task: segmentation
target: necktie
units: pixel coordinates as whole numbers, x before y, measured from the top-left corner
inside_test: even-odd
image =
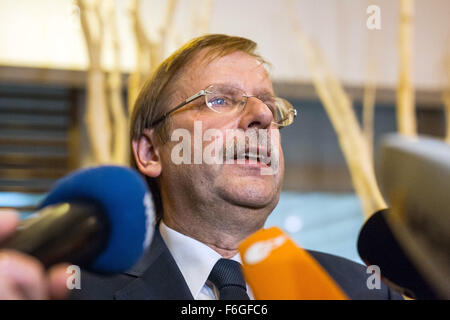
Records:
[[[220,259],[214,266],[208,278],[219,290],[219,300],[250,300],[250,299],[246,291],[246,284],[242,273],[240,264],[234,260],[226,259]]]

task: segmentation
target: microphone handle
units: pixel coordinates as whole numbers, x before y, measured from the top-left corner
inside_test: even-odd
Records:
[[[4,242],[0,246],[0,248],[16,250],[36,257],[46,268],[57,263],[66,262],[86,267],[106,246],[109,232],[107,221],[102,214],[102,209],[95,204],[83,202],[71,203],[66,202],[45,207],[35,213],[36,216],[31,217],[20,222],[16,232]]]

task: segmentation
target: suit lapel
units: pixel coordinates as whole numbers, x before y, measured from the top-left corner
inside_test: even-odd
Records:
[[[127,274],[137,277],[126,286],[115,293],[115,298],[119,300],[131,299],[132,300],[145,300],[149,299],[162,300],[168,300],[172,299],[183,300],[192,300],[193,298],[184,278],[169,251],[160,234],[158,225],[157,225],[152,243],[149,249],[140,260]]]

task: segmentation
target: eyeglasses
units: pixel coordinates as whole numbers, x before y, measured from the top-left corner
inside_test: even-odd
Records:
[[[297,115],[297,110],[285,99],[268,95],[269,96],[262,96],[246,95],[246,93],[240,89],[229,85],[217,85],[211,85],[205,89],[201,90],[178,105],[171,110],[165,113],[159,118],[151,123],[150,127],[155,126],[171,114],[191,102],[203,96],[205,97],[205,105],[212,111],[219,114],[229,114],[242,111],[246,104],[248,99],[253,97],[256,98],[265,104],[271,112],[273,117],[272,123],[280,127],[286,127],[293,123],[294,119]]]

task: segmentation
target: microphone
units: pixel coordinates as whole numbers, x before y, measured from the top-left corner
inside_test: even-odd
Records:
[[[153,238],[154,209],[152,200],[145,181],[134,169],[116,166],[100,166],[76,171],[58,181],[40,206],[40,210],[20,223],[15,233],[0,245],[4,248],[13,249],[34,256],[47,267],[60,262],[69,262],[96,272],[104,273],[125,271],[134,265]]]
[[[388,223],[388,218],[389,210],[385,209],[374,213],[365,223],[360,231],[357,244],[358,253],[366,265],[377,265],[380,269],[383,280],[385,283],[398,292],[415,299],[440,299],[434,288],[428,283],[418,270],[417,266],[399,244]]]
[[[245,277],[256,299],[261,300],[347,300],[348,298],[341,289],[318,262],[306,251],[298,246],[280,229],[275,227],[258,231],[247,238],[239,246],[239,251],[241,255],[243,264],[242,268]]]
[[[450,188],[450,146],[442,141],[423,136],[419,136],[413,139],[393,134],[384,137],[379,147],[377,172],[381,189],[390,206],[389,210],[381,210],[373,214],[363,225],[358,238],[358,252],[364,263],[379,266],[384,281],[394,289],[416,299],[450,299],[450,198],[448,192]]]

